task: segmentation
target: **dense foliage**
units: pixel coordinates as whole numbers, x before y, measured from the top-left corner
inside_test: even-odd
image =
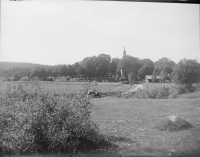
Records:
[[[182,60],[178,63],[174,69],[173,76],[174,74],[174,81],[179,84],[184,85],[186,86],[187,90],[191,90],[193,82],[194,83],[200,83],[200,64],[194,60],[189,60],[183,59],[185,60]]]
[[[17,86],[8,86],[4,94],[0,99],[0,106],[1,110],[0,115],[0,149],[2,149],[4,154],[13,153],[25,154],[26,153],[53,153],[66,152],[70,153],[98,148],[100,146],[106,146],[108,143],[104,137],[98,134],[98,127],[91,119],[90,114],[94,107],[86,96],[86,94],[92,84],[88,84],[84,86],[83,90],[73,93],[66,93],[62,91],[53,95],[42,91],[40,83],[37,79],[30,83],[26,82],[19,82]]]
[[[82,78],[92,80],[90,79],[95,79],[101,82],[105,78],[108,80],[115,81],[119,80],[123,77],[127,81],[129,73],[134,73],[135,76],[137,76],[137,80],[144,80],[146,75],[150,75],[153,73],[154,67],[158,62],[153,63],[150,59],[141,59],[137,58],[127,55],[120,59],[116,58],[112,58],[106,54],[101,54],[97,56],[88,57],[84,58],[81,62],[77,62],[71,65],[58,65],[54,66],[38,65],[34,65],[21,68],[21,63],[19,68],[16,64],[13,68],[4,70],[0,70],[0,76],[5,77],[8,81],[10,77],[13,77],[13,80],[17,81],[24,77],[33,78],[37,76],[40,80],[47,81],[51,81],[55,80],[55,78],[59,77],[64,76],[68,78]],[[173,62],[165,58],[158,61],[164,64],[171,65],[167,62]],[[125,71],[124,75],[122,77],[121,68]],[[163,70],[159,70],[158,74]],[[168,73],[166,70],[165,74]]]
[[[138,90],[135,95],[136,98],[143,99],[165,99],[169,98],[170,93],[170,89],[166,87],[162,87],[150,88],[147,86],[146,88],[142,90]]]
[[[17,81],[26,76],[28,79],[33,78],[37,76],[39,80],[48,81],[63,81],[72,80],[72,82],[74,77],[74,80],[97,80],[98,82],[107,81],[112,82],[117,81],[134,82],[132,80],[137,81],[141,81],[145,80],[146,75],[152,75],[153,80],[159,76],[162,80],[162,82],[171,82],[173,81],[178,84],[184,84],[189,87],[193,83],[198,83],[200,79],[199,74],[199,63],[194,60],[181,60],[177,65],[172,61],[168,58],[164,57],[155,62],[154,62],[149,59],[141,59],[128,55],[122,56],[124,57],[120,59],[116,58],[112,58],[106,54],[101,54],[97,56],[88,57],[84,58],[81,62],[77,62],[71,65],[58,65],[54,66],[36,65],[28,66],[28,68],[18,68],[17,66],[11,69],[2,71],[0,69],[0,76],[4,77],[8,80],[12,80]]]
[[[175,65],[175,63],[169,59],[165,57],[164,57],[160,59],[154,63],[154,67],[153,76],[159,76],[164,80],[162,81],[166,80],[170,80],[171,78],[171,74],[172,76],[173,69]]]
[[[173,99],[179,97],[179,95],[183,94],[188,93],[187,86],[183,85],[178,85],[176,84],[169,87],[162,86],[160,87],[151,87],[147,84],[144,84],[143,89],[138,88],[136,91],[131,92],[119,93],[121,92],[115,93],[112,94],[119,97],[131,98],[144,99]],[[189,91],[192,92],[199,91],[199,87],[200,86],[196,85]]]

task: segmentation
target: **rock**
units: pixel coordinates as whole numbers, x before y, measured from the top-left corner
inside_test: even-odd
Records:
[[[177,116],[171,115],[173,116],[170,116],[161,121],[161,122],[158,127],[159,130],[163,131],[167,130],[168,131],[177,131],[184,130],[188,129],[192,127],[192,125],[183,119]]]

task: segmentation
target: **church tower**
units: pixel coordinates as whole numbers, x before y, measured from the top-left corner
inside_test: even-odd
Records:
[[[126,78],[127,73],[126,72],[124,69],[121,69],[121,80],[125,80]],[[124,46],[123,57],[123,59],[126,55],[126,51]]]
[[[123,57],[127,56],[126,55],[126,51],[124,46]]]

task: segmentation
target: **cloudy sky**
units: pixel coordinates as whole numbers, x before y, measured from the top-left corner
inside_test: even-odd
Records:
[[[197,59],[200,63],[199,16],[199,5],[195,4],[152,3],[134,2],[76,1],[58,1],[54,0],[48,1],[31,1],[11,2],[3,0],[1,3],[1,42],[0,61],[25,62],[37,63],[50,65],[61,64],[72,64],[79,61],[88,56],[96,56],[102,53],[108,54],[113,58],[117,57],[121,59],[125,45],[127,54],[140,58],[149,58],[154,61],[163,57],[167,57],[176,62],[183,58],[192,59]]]

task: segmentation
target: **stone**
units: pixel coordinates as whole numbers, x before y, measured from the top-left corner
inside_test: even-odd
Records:
[[[192,125],[183,119],[177,116],[171,115],[173,116],[170,116],[161,121],[161,122],[158,127],[159,130],[163,131],[167,130],[168,131],[177,131],[184,130],[188,129],[192,127]]]

